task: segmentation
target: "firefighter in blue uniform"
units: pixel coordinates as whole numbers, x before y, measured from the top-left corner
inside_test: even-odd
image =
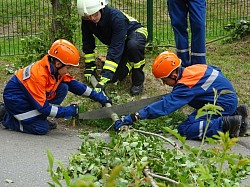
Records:
[[[75,117],[78,113],[78,109],[77,105],[73,104],[65,107],[60,105],[69,91],[75,94],[84,96],[99,102],[104,106],[107,103],[112,103],[102,92],[98,93],[93,90],[86,85],[76,81],[73,77],[68,74],[68,70],[73,66],[78,66],[80,57],[78,50],[73,44],[63,39],[59,39],[53,43],[48,52],[42,59],[22,69],[18,70],[12,78],[8,82],[4,89],[3,96],[4,103],[0,103],[0,120],[5,127],[12,130],[26,133],[44,135],[51,129],[56,128],[55,124],[47,120],[47,116],[58,118],[64,118]]]
[[[178,127],[178,132],[182,135],[187,137],[187,139],[200,139],[204,136],[204,131],[207,121],[206,116],[195,119],[198,110],[206,104],[214,102],[214,93],[213,89],[216,89],[219,93],[223,90],[229,90],[230,92],[226,94],[221,94],[218,98],[216,105],[220,106],[225,110],[221,112],[222,116],[213,115],[207,130],[206,136],[211,137],[220,131],[224,132],[229,131],[230,137],[244,136],[247,130],[249,124],[248,115],[248,106],[243,104],[237,107],[238,100],[233,87],[229,80],[224,76],[219,68],[202,64],[193,65],[185,68],[181,66],[181,61],[173,52],[166,51],[157,56],[152,66],[152,71],[155,77],[161,79],[163,83],[173,87],[172,92],[162,97],[162,99],[145,107],[137,112],[138,113],[127,115],[114,123],[115,130],[119,130],[120,127],[124,125],[129,125],[138,120],[146,119],[152,119],[167,115],[173,112],[187,104],[195,109],[182,124]]]
[[[96,86],[95,91],[103,91],[107,83],[121,81],[131,72],[132,84],[130,91],[131,95],[137,95],[143,92],[143,85],[145,77],[143,70],[145,63],[145,47],[147,40],[147,30],[135,19],[117,9],[107,6],[107,2],[104,0],[77,0],[77,8],[79,13],[82,17],[82,35],[83,51],[85,55],[85,68],[84,75],[88,82],[93,74],[96,68],[95,57],[94,51],[96,46],[95,37],[96,37],[104,44],[108,46],[108,50],[99,82]]]
[[[167,0],[168,10],[171,21],[171,24],[174,31],[175,40],[177,52],[177,56],[182,60],[182,66],[185,67],[195,64],[206,64],[206,54],[205,39],[206,35],[205,31],[206,27],[206,0]],[[191,53],[190,53],[187,27],[188,29],[187,15],[189,14],[190,27],[191,33]]]

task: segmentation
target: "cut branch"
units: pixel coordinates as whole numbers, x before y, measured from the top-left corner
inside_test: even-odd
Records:
[[[139,133],[148,134],[146,135],[151,135],[159,137],[164,140],[171,144],[172,146],[178,150],[180,150],[180,149],[177,143],[175,142],[173,142],[167,138],[161,135],[153,133],[140,130],[133,128],[134,131]]]

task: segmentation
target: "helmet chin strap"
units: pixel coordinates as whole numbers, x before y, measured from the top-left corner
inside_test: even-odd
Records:
[[[176,79],[171,77],[168,77],[168,78],[173,80],[176,81],[177,81],[177,77]]]
[[[61,66],[57,68],[56,67],[57,72],[62,68],[65,66],[62,62],[62,66]]]
[[[51,73],[57,77],[56,75],[58,75],[58,71],[65,66],[62,62],[61,65],[62,63],[62,66],[57,68],[57,67],[54,68],[56,61],[57,60],[52,57],[50,57],[49,60],[51,65],[51,69],[53,69],[53,71]],[[54,67],[53,65],[54,63]]]
[[[171,79],[175,81],[176,84],[179,77],[180,67],[179,67],[175,70],[173,71],[176,71],[177,75],[177,77],[176,78],[172,78],[171,75],[167,78]],[[171,72],[171,74],[172,74],[172,73]]]
[[[62,66],[58,68],[56,66],[55,74],[54,75],[57,81],[59,79],[59,75],[58,71],[66,65],[62,64]]]

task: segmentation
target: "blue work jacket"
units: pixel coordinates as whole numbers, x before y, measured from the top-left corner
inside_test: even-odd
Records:
[[[227,111],[231,111],[232,110],[227,109],[233,104],[229,101],[237,101],[237,96],[233,87],[230,81],[224,76],[219,68],[212,66],[200,64],[196,64],[185,68],[181,67],[178,81],[174,86],[172,92],[162,97],[162,99],[145,107],[145,108],[139,111],[142,120],[146,118],[152,119],[167,115],[173,112],[187,104],[196,109],[203,107],[206,103],[214,103],[214,96],[215,94],[213,89],[216,89],[219,94],[222,90],[226,90],[230,91],[229,93],[220,95],[216,103]]]

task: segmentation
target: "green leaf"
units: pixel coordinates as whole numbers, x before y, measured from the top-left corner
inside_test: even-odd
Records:
[[[45,151],[47,152],[48,162],[49,160],[49,165],[48,172],[49,170],[51,175],[53,171],[53,167],[54,159],[53,155],[49,150]]]
[[[220,95],[224,94],[228,94],[235,93],[230,90],[222,90],[220,93]]]
[[[138,144],[138,142],[133,142],[129,145],[132,147],[136,147]]]
[[[148,158],[149,157],[142,157],[141,162],[147,162]]]
[[[176,131],[169,129],[171,128],[166,127],[162,128],[167,132],[173,135],[183,144],[185,144],[186,140],[186,138],[182,136],[177,132]]]

